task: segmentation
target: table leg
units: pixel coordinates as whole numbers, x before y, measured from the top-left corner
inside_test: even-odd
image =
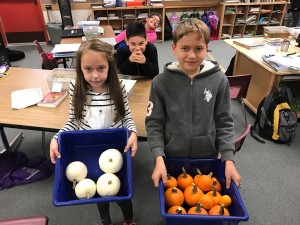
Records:
[[[9,151],[15,151],[17,147],[18,147],[22,140],[24,136],[22,131],[18,133],[16,137],[9,143],[3,127],[0,127],[1,137],[5,148],[2,150],[0,150],[0,153],[2,153],[8,150]]]

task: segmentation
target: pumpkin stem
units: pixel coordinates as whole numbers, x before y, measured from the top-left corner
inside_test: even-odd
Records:
[[[224,204],[221,204],[220,206],[219,215],[224,215]]]
[[[179,206],[176,210],[177,215],[178,214],[182,214],[182,210]]]
[[[111,179],[110,181],[109,179],[108,184],[111,185],[112,183]]]
[[[90,193],[88,191],[87,195],[87,199],[91,198],[90,197]]]
[[[73,180],[73,184],[72,188],[75,189],[77,181],[75,179]]]
[[[211,178],[213,175],[213,173],[211,172],[207,175]]]
[[[196,185],[194,184],[196,183],[192,183],[193,186],[192,191],[193,194],[197,194],[198,190]]]
[[[172,189],[172,193],[176,194],[178,191],[176,187],[173,187]]]
[[[167,174],[167,180],[171,180],[171,175],[169,174]]]
[[[201,213],[202,204],[199,202],[197,202],[196,206],[196,210],[194,210],[198,213]]]
[[[199,175],[203,175],[202,174],[199,168],[197,168],[197,172]]]
[[[212,190],[213,190],[212,196],[215,197],[217,196],[217,191],[215,186],[216,184],[216,182],[214,181],[212,186]]]
[[[187,173],[184,167],[182,167],[183,175],[184,179],[185,178],[187,177]]]

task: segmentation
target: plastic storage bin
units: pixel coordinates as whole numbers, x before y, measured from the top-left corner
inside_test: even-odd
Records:
[[[213,176],[217,177],[220,182],[222,186],[222,194],[226,194],[232,197],[232,203],[229,208],[230,216],[214,216],[206,215],[168,214],[167,209],[165,205],[164,194],[164,187],[162,182],[160,181],[159,189],[160,197],[160,207],[161,213],[165,220],[165,225],[225,225],[237,225],[241,221],[247,221],[249,217],[241,197],[235,184],[232,181],[231,184],[230,189],[226,189],[225,184],[225,169],[223,164],[221,160],[215,159],[192,159],[170,158],[166,158],[165,162],[167,170],[169,174],[175,177],[182,173],[182,167],[184,167],[189,174],[193,176],[197,175],[196,169],[199,168],[203,174],[208,174],[213,171]]]
[[[68,69],[56,68],[52,70],[47,74],[43,77],[46,79],[50,90],[52,89],[53,82],[62,83],[62,89],[67,90],[69,90],[69,84],[71,81],[76,79],[76,70],[74,69]]]
[[[58,142],[61,155],[61,158],[56,160],[54,178],[53,202],[54,206],[67,206],[85,204],[130,200],[133,196],[132,174],[131,157],[130,151],[124,154],[124,164],[120,171],[116,173],[121,182],[121,187],[117,196],[101,197],[97,194],[91,199],[78,199],[72,186],[72,182],[67,179],[65,175],[65,170],[68,164],[74,161],[81,161],[87,166],[88,172],[87,178],[89,178],[97,182],[98,179],[103,173],[99,167],[98,160],[102,152],[110,148],[114,148],[117,149],[123,153],[123,150],[126,146],[129,134],[128,130],[124,128],[114,128],[110,129],[91,130],[79,131],[74,131],[62,132],[59,136]]]

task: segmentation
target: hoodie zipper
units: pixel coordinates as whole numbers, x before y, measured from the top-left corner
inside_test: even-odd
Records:
[[[192,110],[192,118],[190,130],[190,141],[191,145],[190,152],[192,151],[193,141],[193,131],[194,115],[194,107],[195,107],[193,103],[194,102],[193,95],[194,97],[194,93],[193,78],[191,78],[191,83],[190,81],[191,89],[191,94],[192,106],[191,104]]]

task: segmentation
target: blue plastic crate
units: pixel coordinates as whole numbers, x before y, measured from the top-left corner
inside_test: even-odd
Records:
[[[208,174],[213,171],[213,176],[218,179],[222,186],[222,194],[228,194],[232,199],[232,205],[228,208],[231,216],[214,216],[206,215],[168,214],[167,211],[168,210],[165,205],[164,192],[164,187],[162,181],[160,181],[159,189],[160,199],[160,207],[161,213],[165,220],[165,225],[231,225],[237,225],[241,221],[247,221],[249,217],[240,195],[238,189],[232,181],[231,184],[230,189],[226,189],[225,174],[225,168],[221,160],[217,159],[193,159],[171,158],[166,158],[165,162],[167,170],[169,174],[175,177],[182,173],[182,167],[184,167],[189,174],[194,177],[197,174],[196,169],[199,168],[203,174]]]
[[[111,202],[128,200],[132,199],[133,195],[132,173],[131,156],[130,151],[124,154],[123,151],[127,143],[129,135],[128,129],[122,128],[115,128],[111,129],[90,130],[80,131],[74,131],[62,132],[59,136],[58,142],[61,155],[61,158],[56,160],[54,179],[53,202],[54,206],[66,206],[106,202]],[[67,179],[65,175],[65,171],[68,164],[74,161],[81,161],[87,166],[88,172],[87,177],[97,182],[98,179],[103,173],[100,168],[98,162],[101,153],[110,148],[118,149],[124,156],[124,161],[123,166],[120,171],[116,173],[121,182],[121,187],[118,196],[102,197],[97,194],[91,199],[78,199],[72,186],[72,182]]]

